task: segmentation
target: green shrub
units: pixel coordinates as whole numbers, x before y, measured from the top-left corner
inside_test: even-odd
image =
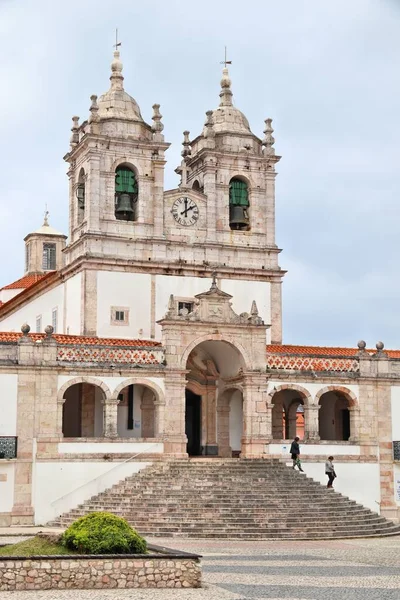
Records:
[[[106,512],[94,512],[79,519],[70,526],[64,533],[62,537],[62,544],[71,550],[79,552],[83,554],[141,554],[146,552],[147,548],[146,542],[128,523],[125,519]]]

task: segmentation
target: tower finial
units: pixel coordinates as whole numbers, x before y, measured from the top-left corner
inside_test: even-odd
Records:
[[[118,29],[116,29],[116,42],[113,46],[115,49],[114,54],[114,58],[111,64],[111,69],[112,73],[110,77],[111,83],[111,89],[123,91],[123,79],[122,73],[123,65],[120,59],[120,53],[118,49],[122,43],[118,41]]]
[[[227,49],[225,45],[225,54],[224,61],[221,61],[221,64],[224,64],[223,72],[221,80],[221,90],[219,95],[221,99],[220,102],[220,106],[232,106],[232,92],[230,88],[231,84],[231,81],[229,77],[229,72],[227,66],[228,64],[232,64],[232,61],[227,61]]]
[[[43,225],[44,226],[48,227],[49,225],[48,219],[49,215],[49,212],[47,208],[47,203],[45,206],[44,220]]]
[[[265,135],[262,143],[264,147],[264,154],[269,155],[275,155],[275,150],[273,146],[275,142],[275,138],[273,136],[274,129],[272,127],[272,119],[268,117],[265,121],[265,126],[264,133]]]

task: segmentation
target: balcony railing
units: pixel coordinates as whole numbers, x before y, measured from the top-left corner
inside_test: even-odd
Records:
[[[0,459],[10,459],[17,458],[17,446],[18,436],[0,436]]]

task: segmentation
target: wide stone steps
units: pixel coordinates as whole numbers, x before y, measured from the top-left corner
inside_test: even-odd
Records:
[[[391,535],[400,533],[400,527],[351,500],[325,487],[275,460],[200,459],[163,462],[151,466],[115,485],[56,520],[53,525],[66,526],[81,516],[89,512],[105,510],[124,517],[143,535],[235,539],[333,539],[364,536]]]

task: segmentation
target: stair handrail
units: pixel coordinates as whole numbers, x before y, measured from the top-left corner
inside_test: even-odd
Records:
[[[148,452],[148,450],[154,446],[158,446],[159,442],[155,442],[145,449],[133,455],[121,462],[117,464],[115,464],[107,471],[82,484],[51,502],[51,506],[55,505],[56,503],[74,493],[80,489],[107,475],[115,469],[135,458],[143,454]]]

